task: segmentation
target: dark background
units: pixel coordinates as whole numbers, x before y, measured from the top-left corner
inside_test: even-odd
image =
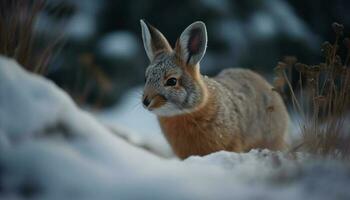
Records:
[[[83,0],[79,1],[71,0],[51,0],[46,2],[45,9],[38,15],[35,29],[38,41],[53,41],[60,37],[59,47],[55,51],[46,75],[71,94],[78,103],[92,105],[100,108],[115,104],[126,91],[132,87],[143,84],[144,71],[148,63],[142,44],[139,20],[143,18],[156,27],[168,38],[169,42],[173,45],[180,34],[188,25],[197,20],[203,21],[207,24],[208,36],[208,46],[207,53],[201,65],[202,73],[213,75],[225,67],[241,67],[250,68],[266,74],[271,74],[277,62],[285,56],[290,55],[296,56],[301,62],[309,64],[322,62],[321,45],[324,40],[334,41],[334,36],[331,24],[336,21],[345,25],[346,29],[350,26],[350,2],[345,0],[336,0],[332,1],[320,0],[307,1],[301,0],[251,0],[247,1],[213,0],[184,0],[174,1],[152,0]]]

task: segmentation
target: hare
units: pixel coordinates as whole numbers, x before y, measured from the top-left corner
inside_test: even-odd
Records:
[[[273,150],[282,150],[285,146],[284,136],[287,130],[289,118],[287,110],[281,97],[264,78],[250,70],[237,68],[225,69],[215,77],[210,78],[201,74],[199,64],[206,51],[207,43],[207,33],[205,24],[199,21],[192,24],[185,29],[177,41],[174,50],[161,32],[141,19],[142,36],[144,47],[150,62],[145,74],[145,84],[143,94],[143,104],[146,109],[157,115],[160,126],[167,140],[178,157],[184,159],[192,155],[205,155],[222,150],[238,152],[245,152],[255,148],[267,148]]]

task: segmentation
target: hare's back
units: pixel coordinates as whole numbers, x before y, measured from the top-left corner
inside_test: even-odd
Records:
[[[251,70],[241,69],[228,69],[224,70],[214,78],[218,82],[227,89],[227,95],[231,97],[233,103],[237,104],[242,113],[244,113],[244,118],[249,126],[246,127],[246,134],[250,135],[251,141],[266,140],[274,144],[276,139],[282,138],[287,129],[287,126],[289,119],[287,111],[283,101],[280,95],[274,91],[272,86],[261,76]],[[255,123],[251,124],[252,120]]]
[[[232,91],[246,93],[248,96],[250,93],[271,91],[272,90],[272,86],[262,77],[258,74],[252,71],[247,69],[235,68],[230,68],[222,71],[217,75],[214,79],[223,85],[227,88]]]

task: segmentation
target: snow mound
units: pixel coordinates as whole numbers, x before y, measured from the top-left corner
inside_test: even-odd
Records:
[[[88,113],[79,109],[66,94],[51,82],[43,78],[25,71],[14,61],[4,57],[0,57],[0,199],[19,199],[24,198],[47,199],[288,199],[348,199],[350,195],[348,184],[350,179],[348,167],[338,162],[306,162],[301,158],[290,158],[282,153],[263,150],[254,150],[248,153],[219,152],[203,157],[191,157],[183,162],[175,159],[169,160],[163,159],[127,143],[112,133],[98,122]]]
[[[151,113],[147,110],[142,107],[141,100],[142,87],[140,86],[132,89],[125,94],[118,105],[113,106],[113,107],[106,110],[91,110],[90,112],[100,121],[112,130],[113,130],[116,125],[117,130],[124,129],[124,133],[119,131],[119,135],[126,139],[130,143],[134,144],[138,146],[142,146],[156,154],[167,158],[174,157],[170,147],[162,133],[158,123],[155,115]]]

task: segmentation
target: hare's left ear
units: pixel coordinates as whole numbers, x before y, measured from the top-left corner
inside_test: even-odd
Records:
[[[142,37],[145,50],[148,57],[150,61],[153,61],[158,54],[165,52],[169,52],[173,51],[167,40],[161,32],[157,29],[143,20],[140,20],[141,27],[142,31]]]
[[[204,23],[200,21],[197,21],[192,24],[185,29],[177,42],[176,47],[176,53],[179,58],[185,63],[190,65],[194,65],[200,62],[200,61],[203,57],[205,53],[207,45],[207,34],[206,27]]]

